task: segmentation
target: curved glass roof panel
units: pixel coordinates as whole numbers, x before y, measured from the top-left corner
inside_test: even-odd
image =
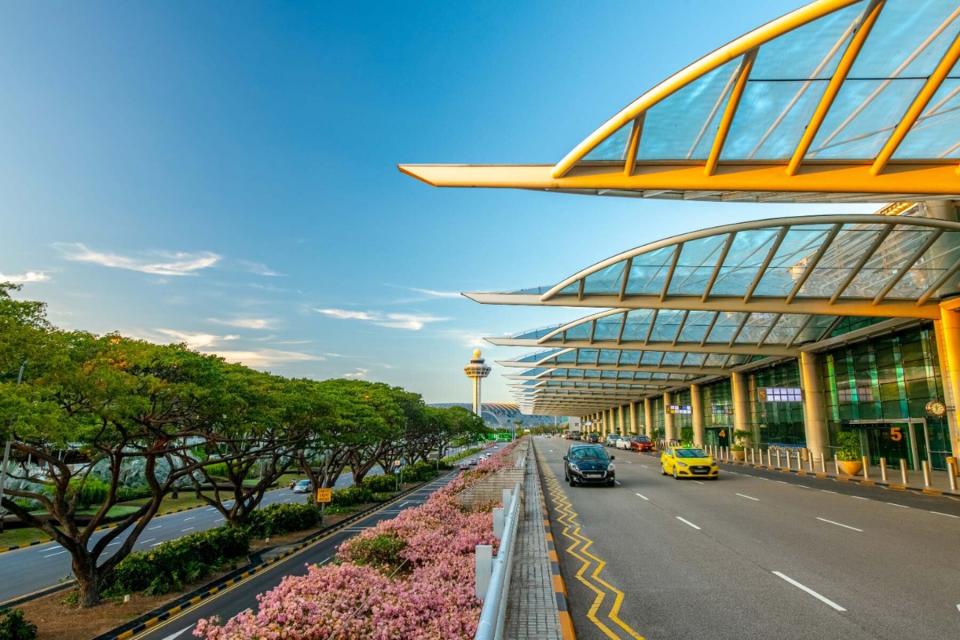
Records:
[[[554,165],[403,165],[401,170],[436,186],[508,187],[588,194],[663,198],[774,199],[781,201],[864,201],[923,200],[935,195],[957,197],[959,190],[954,172],[960,153],[960,115],[956,112],[960,71],[960,8],[954,0],[816,0],[760,27],[706,55],[662,81],[610,118]]]

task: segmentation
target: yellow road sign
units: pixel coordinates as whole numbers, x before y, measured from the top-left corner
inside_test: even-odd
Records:
[[[316,491],[316,503],[327,503],[331,502],[332,498],[332,488],[317,488]]]

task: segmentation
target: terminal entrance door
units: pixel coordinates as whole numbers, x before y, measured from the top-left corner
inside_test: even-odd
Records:
[[[871,465],[879,465],[880,458],[885,458],[888,467],[898,467],[900,458],[907,460],[908,469],[915,470],[919,468],[919,460],[928,458],[928,448],[926,444],[926,425],[924,421],[863,421],[850,421],[846,426],[859,432],[862,448]]]

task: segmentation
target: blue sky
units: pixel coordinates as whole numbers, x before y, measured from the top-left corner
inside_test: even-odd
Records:
[[[432,189],[397,172],[398,162],[555,162],[598,125],[652,85],[723,43],[802,4],[795,0],[659,1],[605,2],[521,2],[311,3],[307,2],[13,3],[3,7],[0,28],[0,277],[26,282],[23,296],[49,301],[51,320],[66,328],[120,332],[157,341],[179,341],[280,374],[321,378],[348,376],[403,385],[433,402],[469,400],[469,385],[461,370],[478,338],[578,318],[584,311],[480,306],[456,295],[458,291],[512,289],[558,281],[589,264],[633,246],[699,227],[784,214],[867,211],[864,207],[677,203],[506,191]],[[485,400],[510,399],[497,368],[486,387]],[[519,355],[518,350],[488,348],[488,359]]]

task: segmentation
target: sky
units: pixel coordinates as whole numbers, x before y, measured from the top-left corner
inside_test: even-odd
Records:
[[[577,319],[589,310],[484,306],[461,297],[461,291],[493,291],[554,284],[592,263],[647,242],[698,228],[783,215],[870,211],[872,207],[675,202],[591,197],[506,190],[434,189],[400,173],[395,165],[410,162],[554,163],[600,124],[650,87],[729,40],[803,4],[796,0],[689,0],[469,2],[52,2],[6,3],[0,11],[0,279],[24,283],[21,297],[46,301],[51,321],[63,328],[124,334],[157,342],[177,342],[282,375],[317,378],[345,377],[386,382],[421,393],[428,402],[469,402],[470,386],[461,369],[478,345],[490,362],[525,352],[483,344],[482,338]],[[510,401],[503,368],[497,366],[484,388],[484,401]]]

